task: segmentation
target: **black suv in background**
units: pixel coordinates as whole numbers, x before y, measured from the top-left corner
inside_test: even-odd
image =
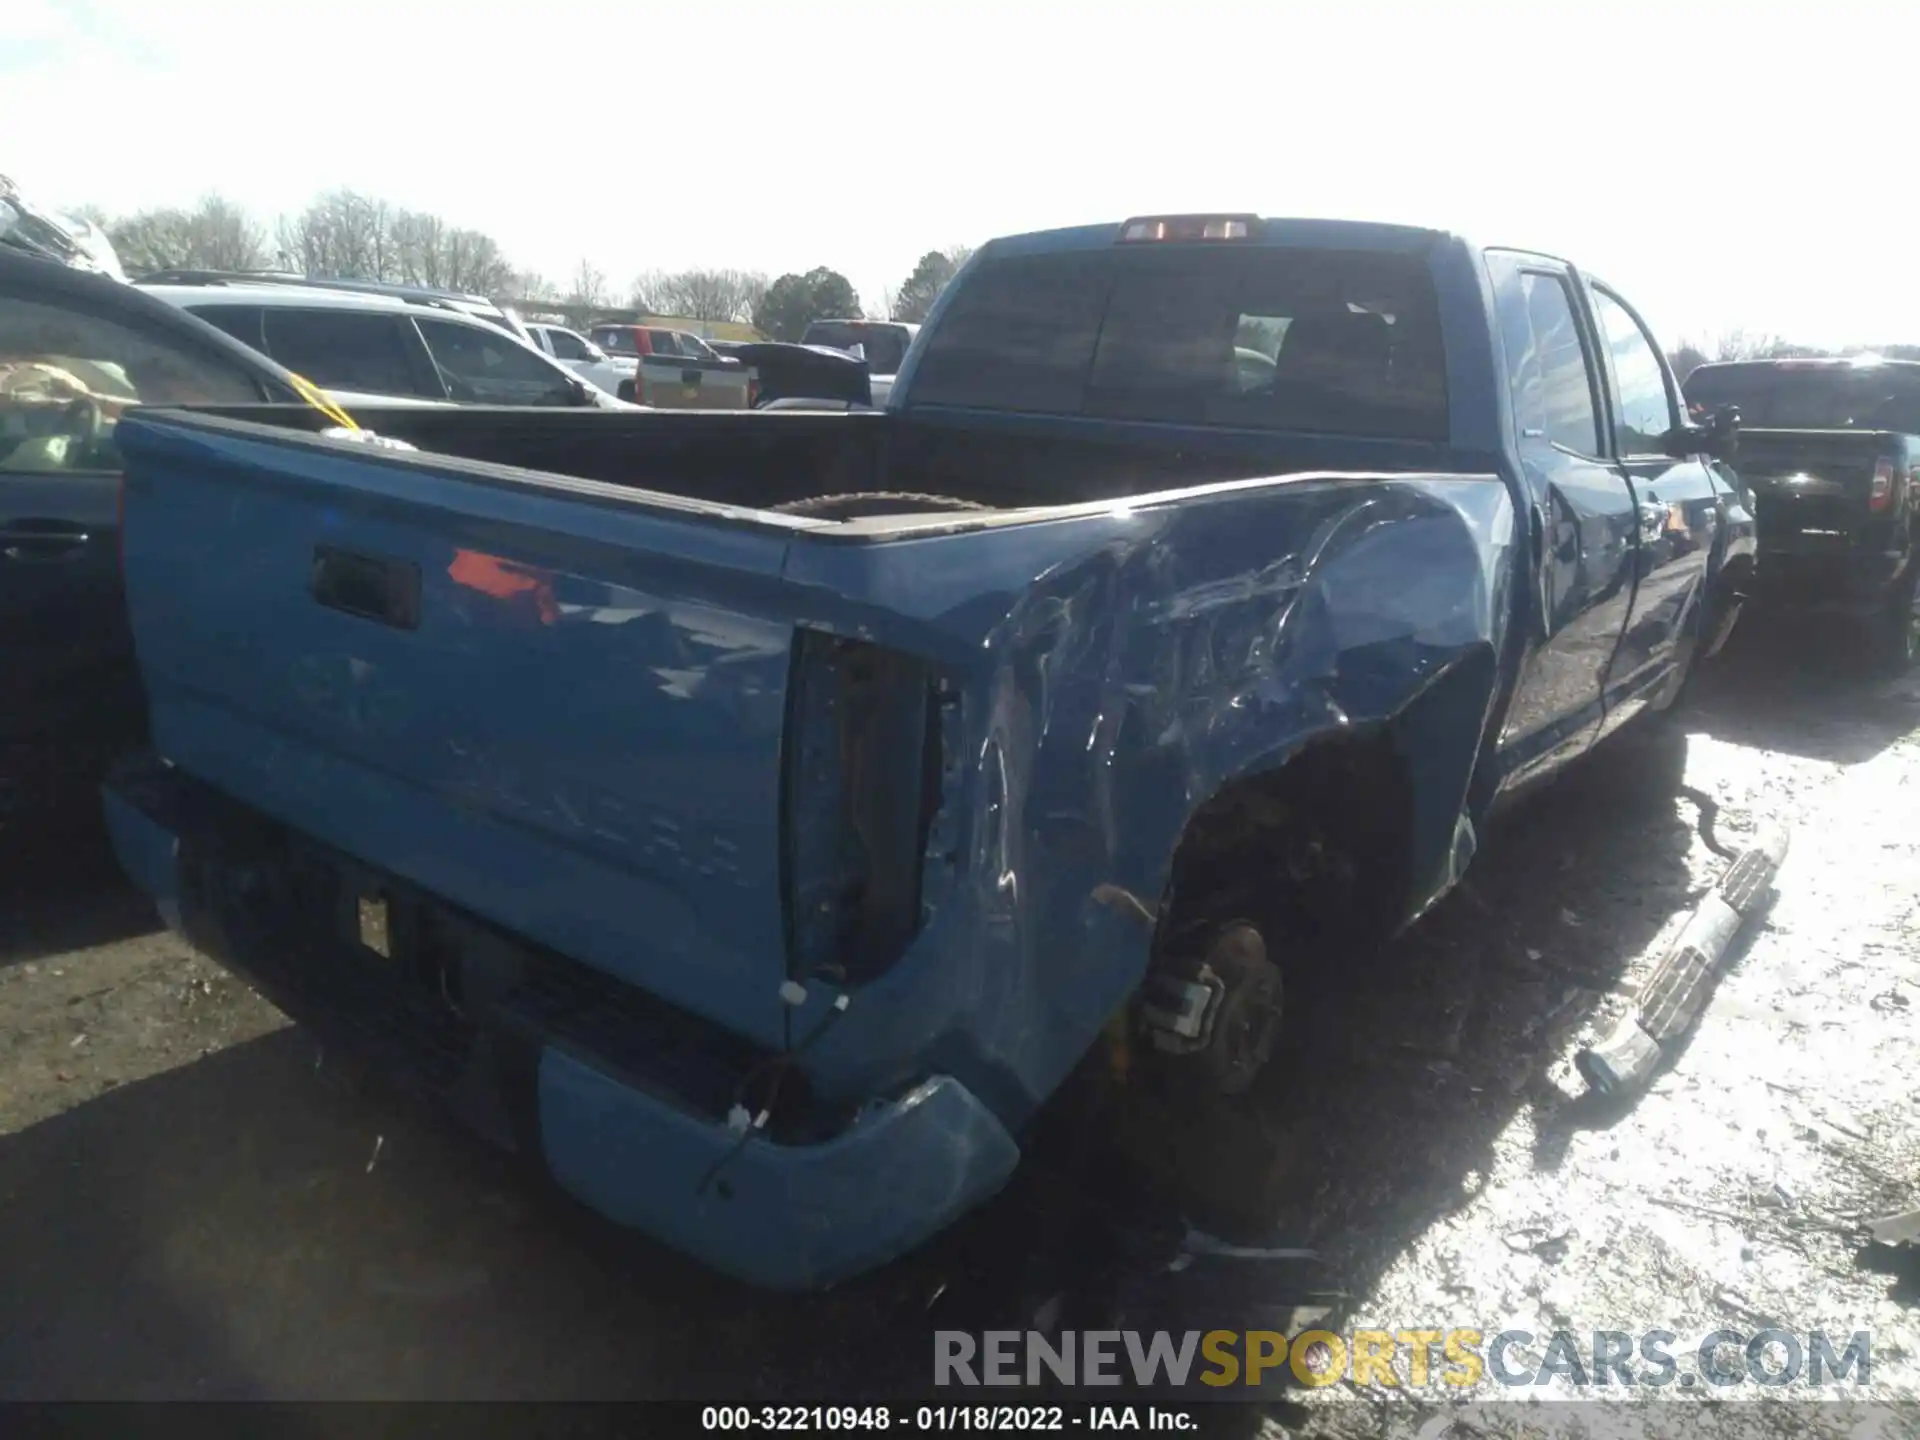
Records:
[[[1920,627],[1916,627],[1916,498],[1920,496],[1920,363],[1869,359],[1791,359],[1713,363],[1697,367],[1682,384],[1686,400],[1697,413],[1735,406],[1741,412],[1736,470],[1754,497],[1759,547],[1754,583],[1756,607],[1840,616],[1854,627],[1876,665],[1903,672],[1920,652]]]

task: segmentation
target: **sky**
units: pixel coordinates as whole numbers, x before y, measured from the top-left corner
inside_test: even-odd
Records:
[[[123,213],[219,193],[270,219],[342,184],[494,235],[517,265],[564,282],[586,259],[622,291],[638,272],[703,266],[782,272],[827,264],[847,275],[870,306],[927,250],[1040,228],[1157,213],[1215,211],[1402,221],[1457,229],[1483,242],[1562,253],[1620,289],[1669,347],[1739,329],[1817,344],[1920,342],[1906,74],[1920,30],[1920,6],[1886,4],[1418,4],[1005,0],[495,0],[237,4],[203,0],[7,0],[0,35],[0,166],[30,197]]]

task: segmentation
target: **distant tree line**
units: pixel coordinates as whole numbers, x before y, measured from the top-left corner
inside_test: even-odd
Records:
[[[944,288],[973,252],[967,245],[928,250],[898,285],[882,292],[877,305],[865,308],[847,277],[827,266],[778,276],[733,269],[645,270],[621,290],[585,257],[563,284],[515,266],[492,236],[343,187],[319,195],[301,211],[266,225],[229,200],[211,193],[189,207],[165,207],[117,217],[91,206],[79,213],[103,226],[128,272],[138,275],[165,269],[282,270],[322,278],[367,279],[469,292],[518,303],[558,302],[583,309],[625,309],[710,322],[748,323],[775,339],[797,340],[816,319],[859,316],[922,323]],[[1819,356],[1836,353],[1737,328],[1706,344],[1683,342],[1668,357],[1680,379],[1708,361]],[[1894,359],[1920,359],[1920,345],[1887,345],[1872,351]]]
[[[318,278],[361,279],[436,287],[520,303],[557,302],[584,309],[625,309],[711,322],[744,322],[777,339],[797,340],[814,319],[859,317],[866,313],[850,280],[828,266],[770,278],[764,273],[731,269],[648,270],[635,277],[622,292],[587,258],[561,284],[515,266],[492,236],[343,187],[321,194],[297,214],[282,217],[269,226],[226,198],[211,193],[189,207],[161,207],[118,217],[91,206],[80,212],[103,226],[130,275],[175,269],[291,272]],[[899,286],[884,292],[872,318],[920,321],[971,250],[952,246],[924,254]]]

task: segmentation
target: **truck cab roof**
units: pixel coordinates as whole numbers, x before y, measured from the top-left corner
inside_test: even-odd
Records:
[[[1455,238],[1446,230],[1389,223],[1292,217],[1174,215],[1158,217],[1139,217],[1103,223],[1028,232],[989,240],[976,255],[1034,254],[1095,249],[1128,242],[1124,238],[1132,225],[1230,220],[1245,224],[1245,234],[1231,238],[1170,238],[1146,243],[1169,244],[1246,245],[1279,244],[1416,251],[1443,239]]]

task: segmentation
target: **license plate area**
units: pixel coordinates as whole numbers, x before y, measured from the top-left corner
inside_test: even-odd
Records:
[[[389,905],[384,894],[357,895],[357,939],[362,948],[383,959],[392,960],[391,922]]]

